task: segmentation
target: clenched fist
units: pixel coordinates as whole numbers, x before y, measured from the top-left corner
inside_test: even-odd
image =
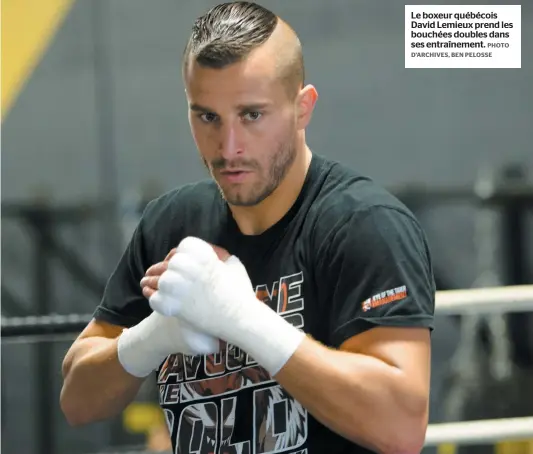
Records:
[[[292,326],[269,307],[257,299],[252,283],[244,266],[237,257],[231,256],[223,262],[210,244],[198,238],[188,237],[182,241],[165,266],[165,270],[158,278],[156,291],[151,293],[149,299],[151,308],[156,312],[165,316],[175,317],[186,322],[199,331],[236,346],[247,352],[273,375],[278,372],[302,341],[305,334]]]
[[[145,276],[141,281],[141,286],[144,297],[148,299],[159,289],[159,280],[161,276],[168,268],[169,261],[176,254],[177,248],[173,248],[168,254],[163,261],[153,265],[146,271]],[[231,256],[225,249],[215,245],[211,245],[220,261],[225,261]]]

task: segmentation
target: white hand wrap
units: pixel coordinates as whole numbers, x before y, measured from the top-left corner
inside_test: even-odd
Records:
[[[306,335],[290,324],[257,298],[250,279],[244,266],[237,257],[232,256],[224,262],[220,261],[213,249],[208,243],[196,238],[188,237],[181,242],[176,253],[169,262],[168,268],[160,278],[159,289],[150,299],[150,304],[153,310],[161,314],[178,317],[201,331],[239,347],[249,354],[272,375],[276,374],[294,353]]]
[[[255,297],[243,305],[243,311],[238,319],[234,321],[235,325],[230,334],[231,342],[243,349],[261,365],[274,377],[294,353],[306,336],[304,332],[296,328],[280,316],[273,310]],[[245,268],[237,257],[232,256],[226,262],[238,276],[247,276]]]
[[[194,329],[185,322],[181,321],[174,317],[166,317],[155,312],[133,327],[123,331],[118,340],[118,359],[122,366],[129,374],[141,378],[146,377],[160,365],[168,355],[175,353],[183,353],[187,355],[210,354],[218,352],[220,347],[217,339]]]
[[[244,350],[262,366],[268,371],[271,376],[275,376],[295,352],[305,337],[305,333],[290,324],[267,306],[257,306],[254,316],[246,319],[240,320],[235,328],[234,343],[239,346]]]

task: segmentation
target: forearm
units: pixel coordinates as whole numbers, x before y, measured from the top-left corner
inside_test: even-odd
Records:
[[[265,368],[282,387],[299,402],[320,422],[344,437],[381,454],[414,454],[420,452],[424,439],[428,412],[427,385],[422,378],[412,379],[398,367],[384,362],[376,357],[330,349],[311,339],[288,323],[266,305],[249,300],[248,304],[243,304],[241,310],[241,321],[234,324],[232,330],[227,332],[227,340],[243,349]]]
[[[117,352],[117,339],[111,339],[100,337],[92,337],[77,341],[66,357],[63,366],[63,375],[64,381],[60,398],[61,407],[69,423],[73,425],[85,424],[109,418],[118,414],[134,399],[138,392],[143,380],[127,373],[119,362]]]
[[[374,357],[328,349],[307,337],[290,359],[274,378],[290,394],[304,406],[316,418],[332,430],[353,441],[377,452],[387,454],[412,454],[420,452],[427,422],[427,396],[417,391],[416,386],[408,381],[400,369],[385,363]]]

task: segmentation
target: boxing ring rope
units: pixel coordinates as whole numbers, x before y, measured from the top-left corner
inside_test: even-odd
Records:
[[[525,417],[521,418],[511,418],[451,423],[431,424],[428,428],[426,435],[426,446],[437,446],[446,443],[452,443],[460,445],[489,444],[502,441],[521,440],[533,438],[533,417]]]
[[[467,315],[470,313],[478,314],[522,312],[533,311],[533,285],[490,287],[440,291],[436,295],[436,313],[444,315]]]
[[[533,285],[491,287],[440,291],[436,292],[436,314],[443,315],[462,315],[475,314],[523,312],[533,311]],[[445,443],[454,443],[462,445],[485,444],[507,440],[516,440],[533,439],[533,417],[491,420],[469,421],[464,422],[429,424],[426,437],[426,446],[436,446]],[[2,318],[1,324],[2,330],[2,338],[11,337],[68,334],[74,335],[81,330],[91,318],[91,314],[56,315],[52,314],[48,316]]]
[[[518,312],[533,312],[533,285],[489,287],[442,291],[436,293],[436,313],[442,315],[457,315],[498,314]],[[425,445],[427,447],[445,444],[469,445],[484,444],[490,444],[503,441],[516,441],[533,439],[533,417],[525,417],[521,418],[512,418],[430,424],[427,429]]]
[[[470,313],[505,313],[533,311],[533,285],[491,287],[453,290],[437,291],[435,313],[441,315],[466,315]],[[33,336],[59,334],[70,334],[79,333],[91,319],[92,314],[71,314],[67,315],[51,314],[44,316],[9,317],[1,317],[1,323],[2,337],[9,338],[23,336]]]

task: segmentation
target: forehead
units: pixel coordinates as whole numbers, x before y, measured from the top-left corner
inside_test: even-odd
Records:
[[[189,99],[198,102],[209,100],[213,102],[231,101],[236,102],[256,97],[276,98],[284,93],[283,85],[278,76],[278,72],[274,60],[266,58],[259,59],[254,56],[220,69],[215,69],[202,66],[194,62],[189,63],[185,79],[185,85]]]

